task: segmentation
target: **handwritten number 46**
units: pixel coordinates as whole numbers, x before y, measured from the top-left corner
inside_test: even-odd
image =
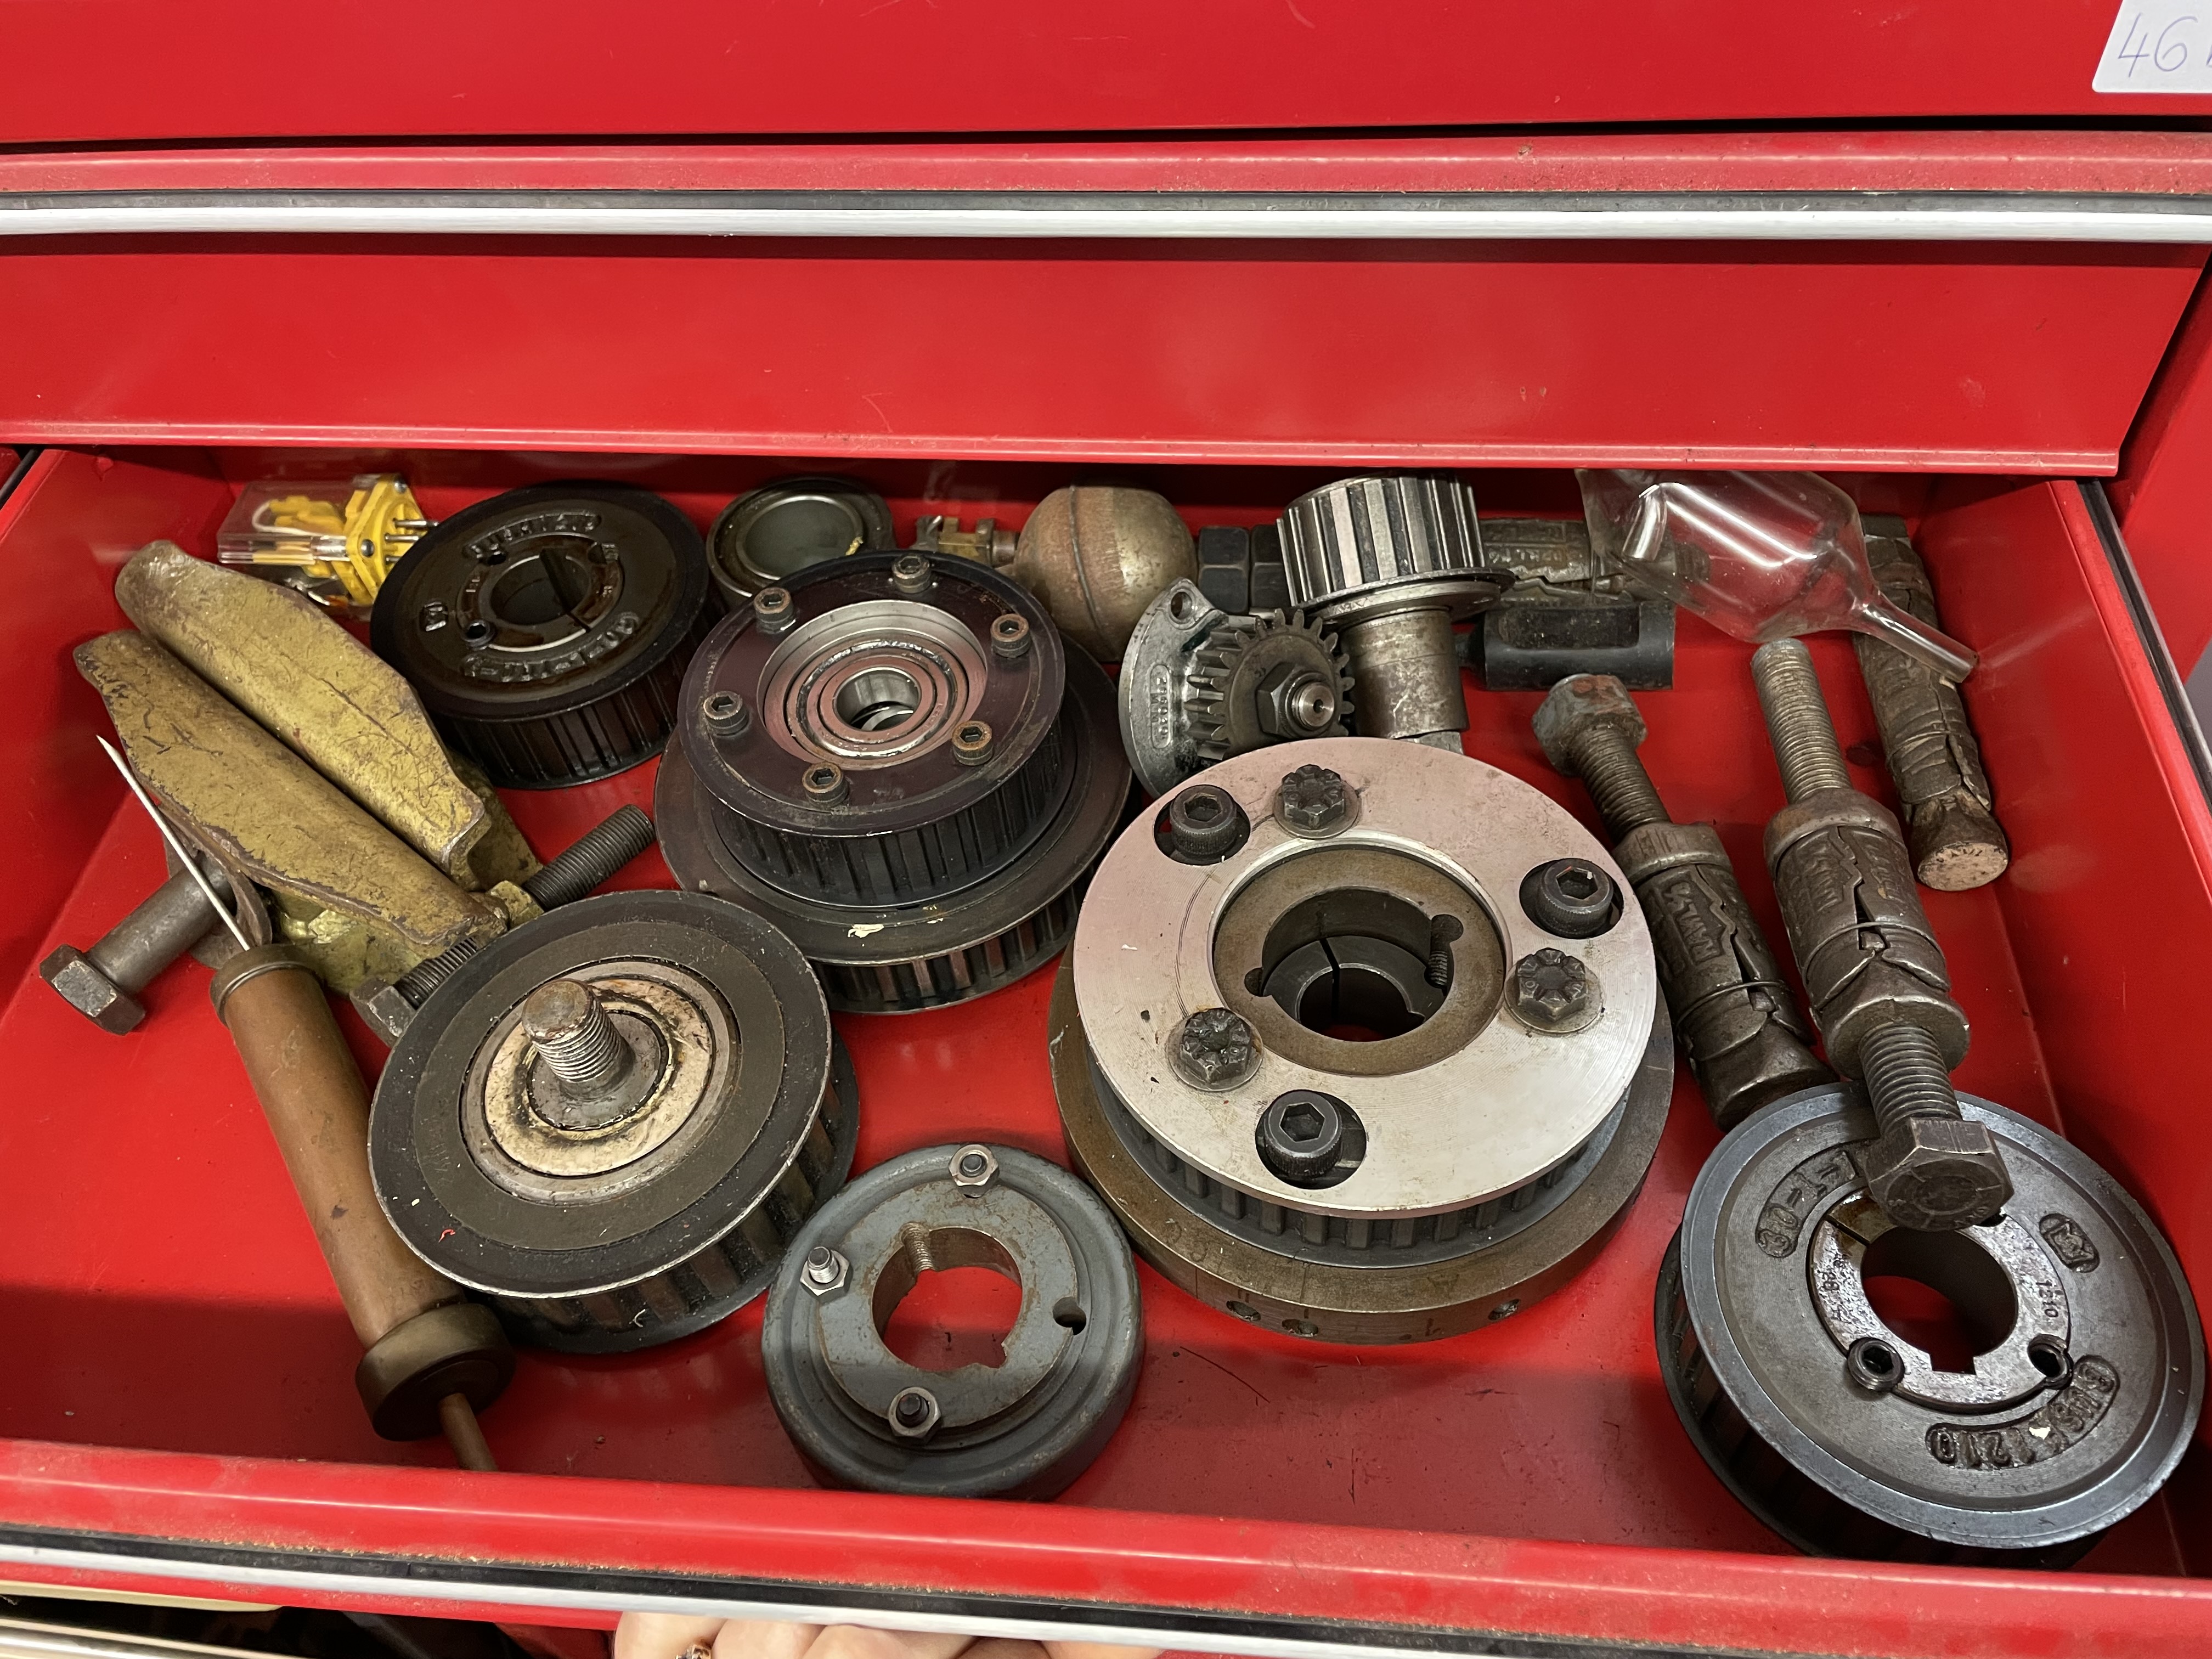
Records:
[[[2171,39],[2175,31],[2198,20],[2192,15],[2169,19],[2153,40],[2144,28],[2140,13],[2130,22],[2127,36],[2115,54],[2116,59],[2129,64],[2127,74],[2131,79],[2140,64],[2147,59],[2160,72],[2171,73],[2185,66],[2190,50],[2184,40]],[[2208,53],[2207,66],[2212,66],[2212,53]]]

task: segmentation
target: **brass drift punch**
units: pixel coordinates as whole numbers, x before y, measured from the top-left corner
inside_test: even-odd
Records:
[[[367,1156],[368,1097],[315,972],[287,945],[253,945],[117,748],[101,738],[104,750],[242,950],[218,970],[210,988],[217,1013],[229,1030],[356,1334],[366,1351],[355,1378],[374,1428],[386,1439],[416,1439],[443,1430],[461,1467],[481,1471],[496,1468],[475,1415],[497,1398],[514,1373],[514,1352],[495,1316],[408,1250],[389,1227],[376,1201]]]

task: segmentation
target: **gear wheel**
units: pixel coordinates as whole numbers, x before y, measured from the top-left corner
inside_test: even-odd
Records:
[[[1192,657],[1182,698],[1182,712],[1198,757],[1208,765],[1273,743],[1346,734],[1352,682],[1347,660],[1334,635],[1296,611],[1228,617],[1211,629]]]

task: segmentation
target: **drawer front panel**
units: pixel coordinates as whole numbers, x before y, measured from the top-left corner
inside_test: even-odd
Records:
[[[2201,248],[2078,245],[788,241],[734,239],[30,238],[0,244],[0,307],[43,325],[0,334],[0,439],[41,442],[216,441],[1147,460],[1212,459],[1486,465],[1680,464],[2107,472],[2203,265]]]

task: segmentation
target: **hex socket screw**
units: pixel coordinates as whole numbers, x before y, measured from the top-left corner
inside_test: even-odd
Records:
[[[1011,663],[1020,659],[1027,654],[1031,644],[1031,627],[1025,618],[1014,612],[1006,612],[994,620],[989,631],[993,651],[1000,660]]]
[[[726,739],[742,736],[750,726],[750,711],[742,696],[732,692],[720,691],[709,694],[701,703],[702,723],[708,732],[717,738]]]
[[[844,770],[834,763],[822,763],[807,769],[801,775],[801,788],[809,803],[830,807],[841,804],[848,797],[848,783]]]
[[[1812,1053],[1811,1036],[1717,832],[1707,824],[1676,824],[1638,754],[1645,724],[1626,686],[1614,676],[1582,675],[1558,682],[1534,717],[1534,731],[1557,770],[1585,781],[1646,918],[1676,1029],[1716,1124],[1725,1131],[1766,1104],[1802,1090],[1831,1084],[1835,1073]]]
[[[928,558],[920,554],[908,553],[895,559],[891,567],[891,583],[896,592],[904,598],[919,598],[928,591],[933,581],[933,568]]]
[[[756,624],[763,634],[772,636],[781,635],[791,628],[796,617],[795,607],[789,591],[779,586],[763,589],[753,597],[752,608]]]
[[[68,1002],[103,1030],[116,1035],[127,1034],[143,1020],[145,1012],[136,995],[167,966],[220,923],[190,873],[179,868],[87,951],[64,945],[40,963],[40,975]],[[204,860],[201,867],[220,895],[228,896],[228,879],[212,862]]]
[[[1934,1021],[1964,1047],[1965,1017],[1948,995],[1942,959],[1914,890],[1908,849],[1893,818],[1854,790],[1808,650],[1794,638],[1763,645],[1752,659],[1753,678],[1791,806],[1807,811],[1792,840],[1771,854],[1800,966],[1838,1069],[1860,1076],[1880,1136],[1861,1163],[1869,1194],[1897,1224],[1919,1231],[1955,1231],[1997,1213],[2014,1190],[2000,1149],[1984,1126],[1964,1121]],[[1869,974],[1837,974],[1833,965],[1807,961],[1808,949],[1837,931],[1821,909],[1821,895],[1839,890],[1838,872],[1856,876],[1851,904],[1885,906],[1878,920],[1854,913],[1854,962],[1906,958],[1888,948],[1893,934],[1906,950],[1924,945],[1927,957],[1917,978],[1897,969],[1898,991],[1885,992]],[[1792,862],[1810,860],[1818,866],[1815,879],[1790,879]]]

